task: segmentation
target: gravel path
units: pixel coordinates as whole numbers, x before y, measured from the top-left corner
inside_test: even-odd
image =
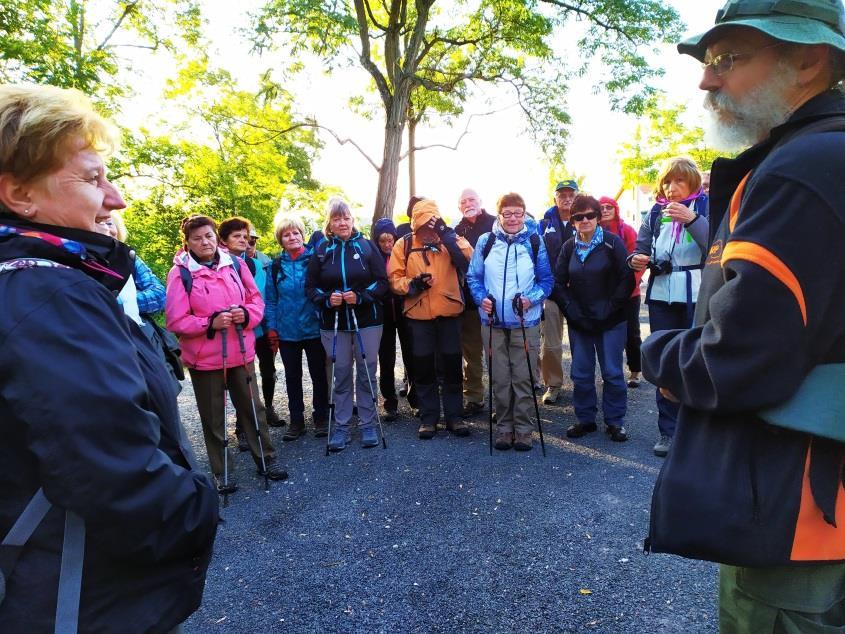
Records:
[[[385,425],[388,448],[362,449],[357,439],[342,453],[324,457],[324,441],[310,435],[295,442],[282,443],[283,428],[271,431],[290,479],[265,493],[247,454],[240,454],[235,469],[241,487],[224,510],[202,608],[186,622],[185,632],[613,632],[715,632],[718,628],[716,603],[717,567],[666,555],[642,555],[642,540],[646,534],[651,490],[661,462],[650,452],[657,432],[653,387],[645,384],[629,392],[628,443],[612,443],[601,431],[570,443],[563,432],[574,421],[568,385],[558,406],[541,406],[548,457],[543,460],[538,441],[530,453],[488,452],[486,413],[471,420],[471,438],[455,438],[442,431],[431,442],[416,439],[416,422],[403,399],[400,420]],[[180,401],[183,418],[203,466],[207,464],[191,386],[187,380]],[[286,414],[284,387],[278,383],[276,404]]]

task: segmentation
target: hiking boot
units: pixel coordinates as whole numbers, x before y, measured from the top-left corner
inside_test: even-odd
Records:
[[[514,439],[513,448],[518,451],[528,451],[532,449],[533,443],[533,437],[532,432],[517,432]]]
[[[214,479],[218,494],[222,495],[226,495],[231,494],[237,491],[239,487],[230,477],[228,481],[228,484],[224,484],[222,475],[220,476],[214,476]]]
[[[589,433],[594,432],[598,429],[596,423],[580,423],[580,422],[570,426],[565,433],[568,438],[579,438]]]
[[[373,425],[361,429],[361,446],[364,448],[369,448],[378,446],[379,442],[378,435],[375,426]]]
[[[629,380],[627,382],[627,386],[630,388],[638,388],[640,384],[640,372],[636,372],[632,371],[629,376]]]
[[[553,404],[557,402],[560,396],[561,387],[548,387],[548,388],[542,399],[543,403],[548,405]]]
[[[292,441],[296,440],[305,433],[305,423],[303,419],[302,421],[292,421],[282,438],[283,441]]]
[[[286,420],[279,417],[272,407],[268,407],[266,410],[266,419],[268,426],[273,427],[281,427],[286,425]]]
[[[448,431],[456,436],[460,437],[464,437],[469,436],[470,432],[469,428],[463,420],[459,419],[457,420],[448,422],[446,426]]]
[[[396,421],[399,415],[398,410],[396,406],[391,407],[385,406],[382,419],[386,422],[392,422]]]
[[[463,406],[462,418],[469,418],[474,416],[482,412],[484,407],[483,403],[473,402],[469,401]]]
[[[325,438],[328,434],[328,422],[325,418],[320,420],[314,420],[314,436],[317,438]]]
[[[328,445],[329,450],[333,452],[339,452],[346,448],[346,447],[349,442],[349,430],[345,427],[337,427],[332,433],[332,435]]]
[[[662,457],[666,457],[668,454],[671,447],[672,439],[671,437],[665,434],[662,434],[659,441],[654,445],[653,450],[655,456]]]
[[[250,448],[245,432],[237,433],[237,440],[238,450],[241,452],[246,452],[250,450]]]
[[[269,480],[277,481],[288,480],[288,472],[275,463],[275,459],[269,459],[265,458],[266,471],[266,475]],[[265,472],[259,461],[257,468],[257,474],[260,476],[264,476]]]
[[[418,435],[420,439],[431,439],[435,436],[436,432],[436,426],[432,424],[428,423],[422,423],[419,427],[418,431]]]
[[[610,436],[611,440],[615,442],[625,442],[628,438],[627,433],[624,426],[614,425],[607,425],[605,432]]]
[[[494,448],[502,451],[511,449],[513,445],[513,433],[508,431],[509,432],[498,432],[495,437]]]

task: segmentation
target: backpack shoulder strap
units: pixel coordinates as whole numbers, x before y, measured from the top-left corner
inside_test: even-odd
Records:
[[[412,244],[413,232],[404,235],[401,239],[403,240],[404,246],[405,259],[407,260],[411,252],[412,248]]]
[[[281,256],[274,258],[271,264],[271,279],[277,284],[285,279],[285,274],[283,269],[281,265]]]
[[[255,277],[257,270],[256,266],[255,261],[247,256],[244,260],[253,277]]]
[[[180,277],[186,293],[189,297],[192,290],[193,284],[193,280],[192,276],[190,272],[187,268],[182,266],[178,266]]]
[[[485,261],[497,239],[495,232],[490,232],[486,235],[490,236],[486,240],[484,245],[482,249],[482,259]]]
[[[239,276],[241,275],[241,261],[239,257],[237,256],[231,256],[232,262],[233,267]]]
[[[778,141],[772,149],[772,152],[781,146],[795,139],[809,134],[827,132],[845,131],[845,115],[839,114],[818,119],[785,135]]]
[[[536,266],[537,263],[540,245],[540,237],[537,233],[533,233],[529,236],[529,240],[531,245],[531,252],[534,265]]]

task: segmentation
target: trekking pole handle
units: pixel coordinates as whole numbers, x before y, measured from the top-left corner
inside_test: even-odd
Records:
[[[524,308],[522,300],[521,293],[517,292],[512,301],[512,306],[514,311],[518,316],[522,317],[524,312]]]

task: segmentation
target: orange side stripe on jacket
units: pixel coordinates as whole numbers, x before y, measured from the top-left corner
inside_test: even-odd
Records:
[[[845,488],[840,481],[837,497],[836,510],[836,528],[824,522],[823,514],[816,504],[812,494],[809,473],[812,444],[807,451],[800,504],[790,559],[794,561],[828,561],[845,559]]]
[[[740,182],[731,199],[729,207],[729,229],[732,233],[737,222],[743,191],[752,172],[748,172]]]
[[[763,268],[785,285],[793,294],[800,308],[804,325],[807,326],[807,310],[803,291],[798,280],[789,268],[779,258],[766,248],[755,243],[742,241],[729,241],[724,249],[721,260],[722,267],[728,260],[743,260],[751,262]]]

